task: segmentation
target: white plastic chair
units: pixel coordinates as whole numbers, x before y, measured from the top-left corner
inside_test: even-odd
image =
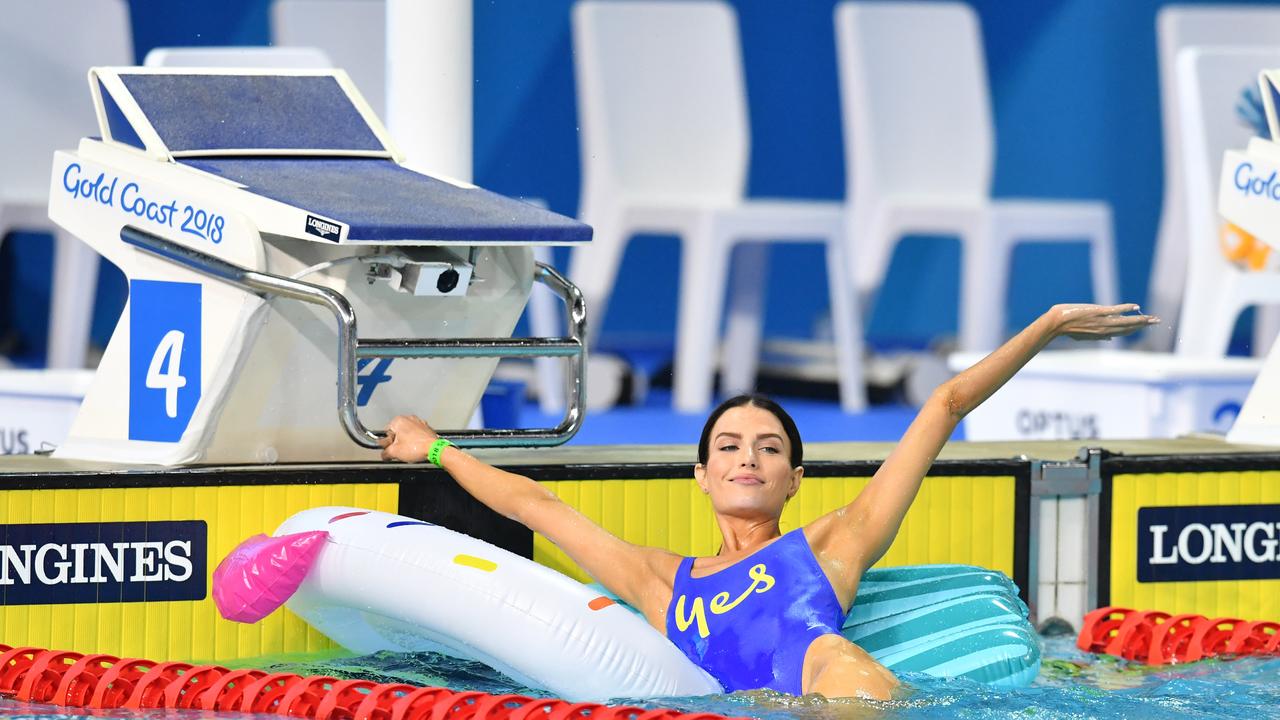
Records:
[[[384,0],[275,0],[271,7],[271,30],[273,44],[285,46],[318,47],[333,61],[333,65],[345,70],[379,117],[386,118],[386,8]]]
[[[724,391],[734,394],[753,386],[760,346],[762,296],[767,247],[760,243],[775,241],[826,242],[842,407],[852,412],[866,407],[862,375],[862,334],[842,239],[843,211],[840,203],[744,199],[750,140],[740,47],[735,12],[723,2],[586,2],[575,4],[572,16],[583,175],[580,218],[595,228],[592,244],[574,250],[569,273],[583,292],[592,316],[602,320],[626,242],[632,235],[646,232],[678,235],[683,242],[674,382],[674,406],[685,413],[704,410],[710,403],[720,320],[732,248],[743,243],[732,285],[725,349]],[[599,319],[592,331],[598,337]]]
[[[100,260],[97,253],[47,219],[53,151],[76,146],[80,138],[96,133],[97,123],[87,90],[86,71],[92,65],[131,65],[133,55],[128,9],[121,0],[0,0],[0,79],[0,187],[0,241],[12,231],[23,230],[54,234],[55,248],[47,359],[49,368],[82,368],[86,363],[90,325]]]
[[[1179,316],[1188,274],[1190,207],[1202,200],[1188,197],[1185,181],[1181,119],[1180,85],[1175,79],[1175,65],[1179,51],[1189,46],[1238,47],[1280,46],[1280,8],[1257,5],[1169,5],[1159,9],[1156,24],[1164,157],[1164,196],[1151,274],[1148,310],[1170,321]],[[1154,349],[1171,350],[1175,335],[1182,333],[1180,323],[1175,332],[1148,333],[1144,344]],[[1234,78],[1232,92],[1238,92],[1244,86]],[[1222,148],[1216,151],[1215,166],[1221,159]],[[1270,345],[1266,343],[1256,350],[1264,353]],[[1228,109],[1235,104],[1234,98],[1222,107]],[[1260,335],[1267,331],[1260,326]]]
[[[143,65],[155,67],[251,67],[304,69],[335,67],[324,51],[313,47],[248,46],[244,47],[162,47],[149,50]]]
[[[896,240],[910,232],[958,235],[962,242],[960,346],[965,351],[988,351],[999,345],[1004,333],[1006,296],[1012,247],[1019,241],[1089,240],[1094,298],[1101,303],[1114,303],[1117,294],[1111,212],[1104,202],[1047,200],[992,200],[990,194],[994,152],[993,125],[980,28],[971,8],[956,3],[841,2],[835,16],[845,147],[850,241],[859,295],[867,299],[882,281]]]
[[[1179,103],[1179,141],[1181,148],[1187,235],[1185,282],[1177,331],[1176,354],[1216,359],[1226,354],[1238,315],[1249,305],[1280,305],[1280,277],[1272,270],[1246,271],[1233,264],[1222,254],[1218,237],[1223,223],[1217,209],[1224,150],[1244,148],[1255,132],[1237,118],[1235,108],[1243,88],[1256,86],[1259,71],[1280,67],[1280,43],[1270,47],[1186,47],[1178,53],[1175,75]],[[1264,355],[1272,344],[1268,341],[1260,350]]]

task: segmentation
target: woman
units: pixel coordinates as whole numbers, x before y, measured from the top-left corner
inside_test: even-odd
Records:
[[[534,481],[491,467],[441,440],[421,419],[403,416],[392,419],[383,443],[383,458],[415,463],[428,457],[449,472],[464,489],[492,509],[546,536],[609,590],[643,613],[644,618],[730,691],[767,688],[786,693],[888,699],[897,682],[893,674],[839,633],[862,576],[889,548],[930,466],[960,421],[1054,338],[1103,339],[1126,335],[1159,320],[1136,312],[1137,306],[1058,305],[990,355],[936,389],[864,490],[851,502],[784,536],[778,527],[783,506],[797,491],[803,476],[801,439],[792,418],[773,402],[758,396],[741,396],[727,401],[711,414],[701,436],[693,477],[711,502],[724,541],[717,556],[685,559],[667,550],[634,545],[608,533]]]

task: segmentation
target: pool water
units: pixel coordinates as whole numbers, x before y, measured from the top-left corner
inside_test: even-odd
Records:
[[[1045,638],[1045,662],[1039,677],[1031,687],[1015,691],[995,691],[977,683],[960,679],[943,680],[921,675],[902,676],[909,688],[891,702],[849,700],[829,701],[815,697],[796,698],[766,692],[724,696],[625,702],[646,707],[672,707],[690,712],[712,712],[730,716],[748,716],[771,720],[852,720],[856,718],[1152,718],[1280,718],[1280,657],[1220,659],[1156,669],[1114,658],[1089,655],[1076,649],[1071,636]],[[379,682],[397,682],[541,697],[547,694],[521,687],[488,667],[431,653],[409,654],[380,653],[368,656],[286,658],[257,665],[271,671],[368,679]],[[58,718],[90,717],[65,709],[0,701],[0,715]],[[112,710],[110,717],[180,718],[209,717],[245,718],[249,716],[189,711],[147,711],[139,714]]]

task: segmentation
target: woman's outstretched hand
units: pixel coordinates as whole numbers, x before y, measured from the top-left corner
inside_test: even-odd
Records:
[[[424,460],[431,445],[439,436],[425,421],[418,417],[401,415],[394,418],[388,424],[385,437],[378,439],[383,449],[381,455],[383,460],[394,460],[404,462],[420,462]]]
[[[1106,306],[1087,304],[1061,304],[1051,307],[1049,313],[1054,322],[1056,336],[1066,336],[1079,340],[1099,340],[1128,335],[1140,329],[1159,323],[1158,317],[1141,314],[1139,306],[1135,304],[1126,304]]]

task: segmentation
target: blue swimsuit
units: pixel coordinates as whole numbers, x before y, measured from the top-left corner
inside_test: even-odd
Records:
[[[692,558],[683,559],[675,575],[672,600],[667,612],[667,636],[683,653],[718,680],[727,692],[764,688],[795,695],[801,694],[801,678],[805,654],[811,642],[818,636],[841,632],[845,615],[837,597],[801,530],[793,530],[750,556],[706,577],[691,578]]]

